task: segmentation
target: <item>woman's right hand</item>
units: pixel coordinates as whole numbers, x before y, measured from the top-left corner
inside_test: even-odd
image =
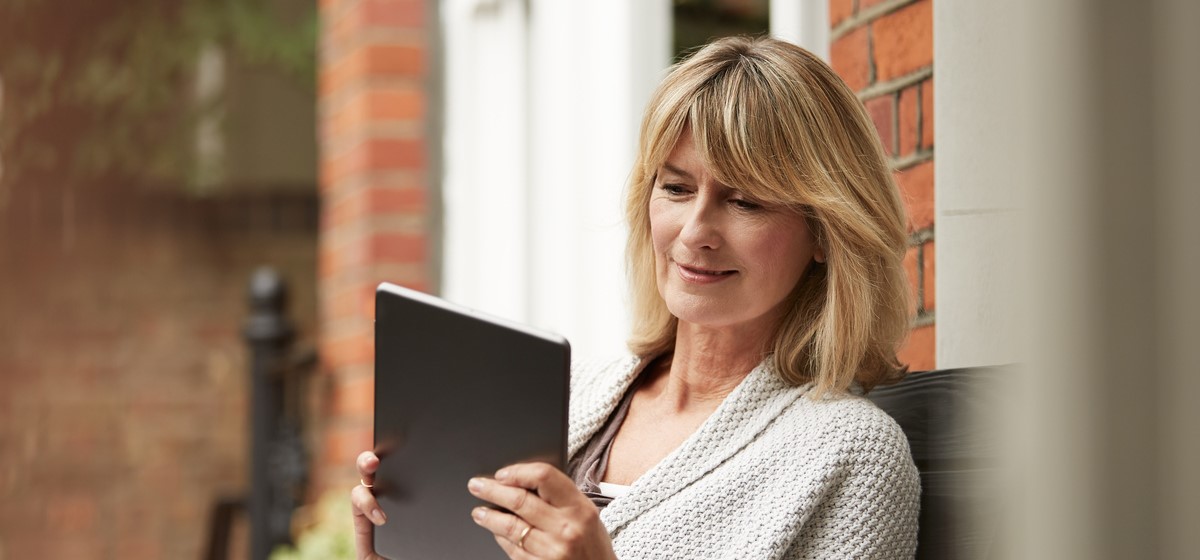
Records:
[[[379,465],[379,458],[372,451],[365,451],[359,455],[356,464],[362,484],[355,486],[351,492],[351,500],[354,522],[356,557],[360,560],[386,560],[375,552],[373,545],[373,539],[374,527],[383,525],[386,521],[386,516],[379,506],[371,489],[366,485],[373,485],[376,471]]]

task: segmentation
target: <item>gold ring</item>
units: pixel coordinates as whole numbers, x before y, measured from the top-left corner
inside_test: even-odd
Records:
[[[364,487],[369,489],[373,488],[373,484],[367,484],[364,479],[360,478],[360,485]]]
[[[523,542],[532,529],[532,525],[527,525],[527,527],[523,530],[516,543],[519,548],[524,549]]]

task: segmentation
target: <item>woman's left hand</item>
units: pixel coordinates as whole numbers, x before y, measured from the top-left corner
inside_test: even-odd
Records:
[[[481,499],[509,510],[512,514],[480,506],[471,512],[475,522],[493,533],[496,541],[512,560],[550,559],[616,560],[607,530],[600,521],[598,510],[564,473],[546,463],[522,463],[506,467],[497,472],[495,479],[473,478],[467,485],[471,493]]]

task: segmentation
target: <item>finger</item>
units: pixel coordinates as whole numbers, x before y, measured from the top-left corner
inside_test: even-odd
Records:
[[[386,515],[379,506],[377,501],[370,489],[358,484],[351,491],[351,501],[354,514],[356,518],[361,517],[378,526],[386,523]]]
[[[356,462],[356,466],[362,482],[370,485],[374,485],[374,477],[379,465],[379,458],[371,451],[365,451],[358,456]]]
[[[357,560],[371,560],[380,558],[376,553],[373,546],[373,536],[375,525],[363,512],[361,505],[364,501],[363,493],[370,495],[369,490],[361,486],[355,486],[351,492],[351,497],[354,525],[354,540]],[[369,501],[374,503],[374,497],[370,496]]]
[[[499,536],[494,536],[497,543],[508,556],[511,560],[535,560],[537,557],[528,552],[526,549],[517,547],[516,545],[504,538]]]
[[[541,462],[534,463],[519,463],[500,469],[496,474],[496,480],[507,485],[517,486],[533,491],[551,506],[558,507],[573,505],[580,505],[581,501],[590,502],[578,489],[573,481],[561,471],[551,465]]]
[[[511,511],[535,526],[540,526],[547,523],[552,512],[550,507],[539,497],[525,488],[513,486],[482,477],[472,478],[468,483],[468,489],[472,494],[481,499]]]
[[[356,554],[356,559],[361,560],[371,559],[378,557],[373,547],[373,541],[374,525],[364,517],[355,515],[354,520],[354,538]]]
[[[510,558],[516,559],[533,557],[530,548],[536,538],[538,531],[532,529],[531,525],[517,516],[486,507],[477,507],[472,512],[472,518],[477,524],[491,532]],[[522,535],[526,528],[531,528],[521,541]],[[522,543],[521,547],[516,546],[518,542]]]

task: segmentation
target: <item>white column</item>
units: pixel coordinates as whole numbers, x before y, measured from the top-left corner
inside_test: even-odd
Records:
[[[665,0],[617,0],[603,2],[542,0],[534,1],[531,42],[532,91],[531,136],[532,253],[531,276],[534,295],[529,320],[568,335],[579,355],[621,351],[629,329],[624,262],[623,198],[635,151],[640,118],[649,94],[661,78],[670,58],[670,3]]]
[[[1005,558],[1191,558],[1200,550],[1200,483],[1194,473],[1200,472],[1200,409],[1194,402],[1200,391],[1200,347],[1195,340],[1200,324],[1200,235],[1197,144],[1200,140],[1200,67],[1192,62],[1200,44],[1194,30],[1200,22],[1200,3],[1160,0],[1132,3],[1119,0],[1020,0],[1002,3],[934,2],[937,131],[938,367],[1018,361],[991,423],[1003,432],[1001,492],[986,507],[1006,506],[995,549]]]
[[[828,0],[770,0],[769,7],[770,34],[774,37],[792,42],[810,51],[825,61],[829,61],[830,25],[828,11]]]
[[[444,297],[466,305],[562,333],[570,339],[577,355],[620,352],[628,332],[624,262],[623,194],[635,150],[641,112],[670,58],[670,1],[625,0],[601,2],[577,0],[457,0],[445,11],[447,66]]]
[[[1019,170],[1014,169],[1021,149],[1022,101],[1012,94],[1021,87],[1013,83],[1031,72],[1014,53],[1020,49],[1012,29],[1020,23],[1018,11],[1009,3],[934,2],[934,41],[936,150],[935,167],[935,210],[937,265],[936,288],[937,297],[936,362],[939,368],[1011,363],[1021,359],[1018,337],[1022,326],[1018,274],[1023,262],[1018,256],[1019,213],[1025,181],[1017,180]]]
[[[451,300],[514,320],[527,320],[528,251],[527,182],[527,109],[526,24],[525,3],[514,0],[449,0],[443,9],[446,65],[443,198],[445,213],[442,294]]]

